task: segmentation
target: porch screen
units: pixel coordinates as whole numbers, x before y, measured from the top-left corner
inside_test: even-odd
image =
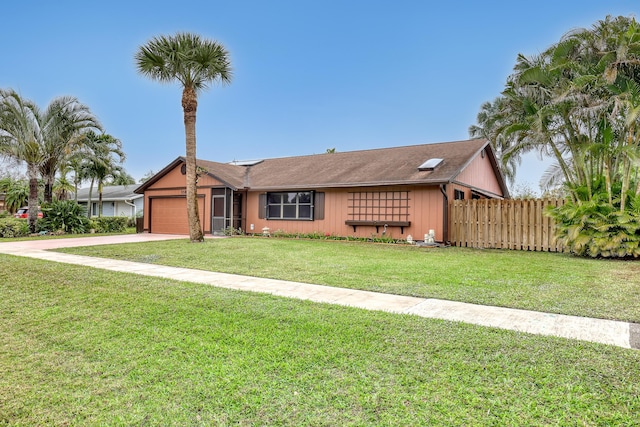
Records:
[[[354,221],[375,221],[379,222],[390,221],[409,221],[409,191],[384,191],[380,192],[350,192],[348,200],[348,219]]]

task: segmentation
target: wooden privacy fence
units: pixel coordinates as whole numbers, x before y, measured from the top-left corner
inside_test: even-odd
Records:
[[[450,203],[449,222],[449,232],[450,240],[453,245],[462,247],[491,248],[536,251],[563,252],[563,248],[554,237],[555,222],[543,213],[548,206],[562,206],[565,200],[559,199],[504,200],[492,199],[477,199],[475,200],[455,200]]]

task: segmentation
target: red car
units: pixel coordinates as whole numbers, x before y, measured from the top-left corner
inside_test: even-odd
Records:
[[[15,218],[28,218],[29,207],[23,207],[19,209],[14,215]],[[38,218],[43,218],[43,213],[39,209],[38,214]]]

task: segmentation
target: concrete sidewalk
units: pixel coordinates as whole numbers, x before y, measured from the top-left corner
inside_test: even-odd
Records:
[[[515,309],[479,305],[443,300],[410,297],[349,289],[213,272],[75,255],[46,251],[57,248],[178,239],[187,238],[179,235],[134,234],[130,235],[41,240],[6,243],[0,243],[0,253],[129,273],[205,284],[224,288],[264,293],[319,302],[390,312],[417,315],[422,317],[456,321],[541,335],[549,335],[636,349],[640,349],[640,325],[626,322],[570,316]]]

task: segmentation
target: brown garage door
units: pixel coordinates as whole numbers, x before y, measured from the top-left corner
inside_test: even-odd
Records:
[[[187,210],[186,197],[172,197],[168,198],[155,198],[151,199],[151,233],[166,234],[189,234],[189,230],[187,216]],[[198,201],[201,225],[204,227],[204,198],[200,197]]]

